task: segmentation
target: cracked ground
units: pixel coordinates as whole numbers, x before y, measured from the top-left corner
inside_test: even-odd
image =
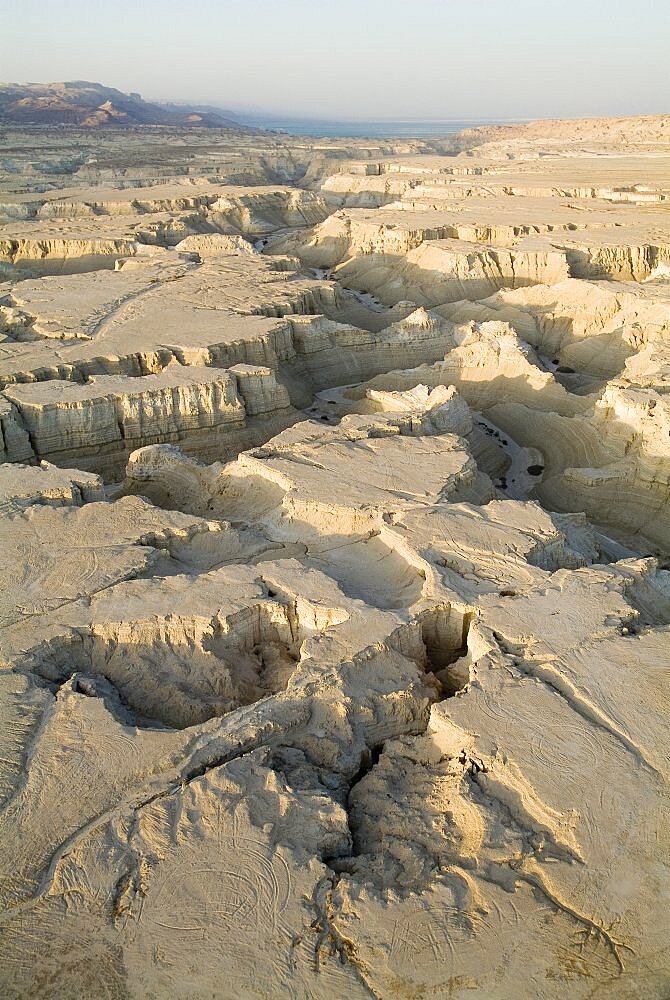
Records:
[[[8,133],[10,170],[0,176],[0,902],[2,995],[11,998],[390,1000],[401,998],[667,999],[670,653],[670,159],[660,117],[632,123],[625,155],[619,125],[593,120],[584,133],[482,129],[466,143],[309,141],[191,134],[173,148],[164,133],[44,137],[39,167],[29,130]]]

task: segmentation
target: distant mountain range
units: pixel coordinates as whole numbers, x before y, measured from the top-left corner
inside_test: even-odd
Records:
[[[0,84],[0,125],[65,124],[92,128],[128,126],[169,126],[229,129],[240,132],[253,132],[257,130],[244,125],[215,108],[172,104],[161,105],[144,101],[138,93],[126,94],[116,89],[85,81],[73,81],[47,84]]]

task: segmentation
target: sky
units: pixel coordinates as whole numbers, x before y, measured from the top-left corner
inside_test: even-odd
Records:
[[[670,0],[328,0],[49,0],[0,0],[0,79],[5,82],[88,80],[143,94],[144,99],[207,102],[230,108],[318,118],[439,118],[478,119],[670,113]]]

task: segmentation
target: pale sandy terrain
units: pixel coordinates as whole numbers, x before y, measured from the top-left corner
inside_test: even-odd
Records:
[[[670,994],[670,822],[670,118],[641,118],[496,126],[440,142],[325,141],[203,132],[6,129],[0,160],[0,767],[0,991],[3,997],[203,1000],[481,998],[488,1000],[666,1000]]]

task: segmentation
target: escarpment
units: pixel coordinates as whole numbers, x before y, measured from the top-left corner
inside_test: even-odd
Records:
[[[0,179],[0,858],[1,990],[7,997],[246,998],[545,997],[550,1000],[668,996],[667,829],[670,597],[670,159],[661,118],[628,121],[599,121],[484,128],[444,141],[309,140],[280,135],[137,132],[39,134],[14,129]]]

